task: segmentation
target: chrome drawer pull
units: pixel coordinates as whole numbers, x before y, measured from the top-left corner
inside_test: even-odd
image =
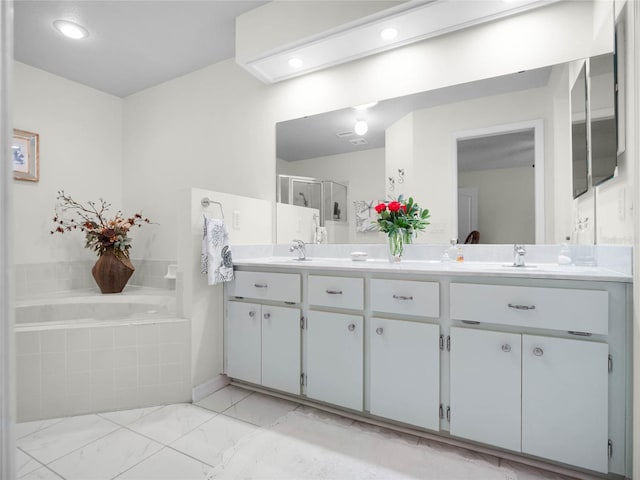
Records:
[[[543,356],[543,349],[539,347],[535,347],[533,350],[533,354],[538,357]]]
[[[353,332],[355,329],[355,324],[349,324],[348,327],[348,331]]]
[[[263,283],[254,283],[254,287],[259,288],[267,288],[268,286],[267,284]]]
[[[344,293],[340,290],[331,290],[327,289],[326,292],[327,294],[334,295],[341,295]]]
[[[270,313],[265,313],[263,316],[263,318],[268,320],[269,318],[270,320]]]
[[[254,311],[250,311],[249,313],[249,317],[253,318],[255,316],[256,312]]]
[[[393,297],[394,299],[399,300],[413,300],[413,296],[395,295],[394,293]]]
[[[503,344],[501,348],[503,352],[507,352],[507,353],[511,351],[511,346],[508,344]]]
[[[382,327],[378,327],[376,330],[376,334],[378,335],[382,335],[383,333],[383,329]]]
[[[527,305],[513,304],[509,303],[508,306],[510,308],[518,310],[533,310],[536,308],[535,305]]]

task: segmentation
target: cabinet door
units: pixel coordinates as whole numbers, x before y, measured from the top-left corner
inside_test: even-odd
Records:
[[[257,384],[261,383],[261,322],[260,318],[261,306],[256,304],[233,302],[227,302],[227,314],[225,324],[225,330],[226,346],[225,350],[226,362],[226,373],[230,377]]]
[[[604,343],[523,335],[522,436],[522,452],[605,473],[608,471],[607,443],[608,439],[608,345]]]
[[[510,450],[520,451],[521,443],[521,336],[517,334],[453,327],[450,331],[451,340],[450,365],[450,405],[451,409],[450,434],[493,445]]]
[[[370,372],[371,383],[370,394],[370,412],[375,415],[434,430],[439,430],[439,325],[375,318],[371,322],[369,333],[371,367]]]
[[[300,338],[300,310],[294,308],[267,306],[262,306],[262,385],[294,394],[300,394],[300,359],[301,355]]]
[[[309,315],[307,327],[307,340],[306,373],[307,385],[306,392],[308,397],[356,410],[362,410],[363,404],[363,320],[361,316],[312,311]]]

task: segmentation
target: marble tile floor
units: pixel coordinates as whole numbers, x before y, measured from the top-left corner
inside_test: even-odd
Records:
[[[232,386],[228,386],[195,404],[181,404],[22,423],[16,425],[17,462],[17,478],[24,480],[78,480],[101,479],[136,480],[174,479],[179,480],[243,478],[298,479],[426,479],[419,469],[428,467],[432,478],[446,480],[483,479],[516,480],[564,480],[569,478],[527,466],[358,422],[295,403]],[[441,458],[449,463],[428,463]]]

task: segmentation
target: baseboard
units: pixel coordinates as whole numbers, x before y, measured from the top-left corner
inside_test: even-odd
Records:
[[[197,402],[228,385],[230,382],[228,377],[224,374],[220,374],[215,377],[211,379],[206,382],[196,386],[192,390],[192,402],[196,403]]]

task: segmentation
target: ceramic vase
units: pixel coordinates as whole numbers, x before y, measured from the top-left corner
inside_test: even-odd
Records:
[[[92,269],[92,274],[100,290],[103,294],[114,293],[119,293],[123,290],[135,269],[128,257],[120,256],[116,256],[113,247],[105,251],[99,258]]]

